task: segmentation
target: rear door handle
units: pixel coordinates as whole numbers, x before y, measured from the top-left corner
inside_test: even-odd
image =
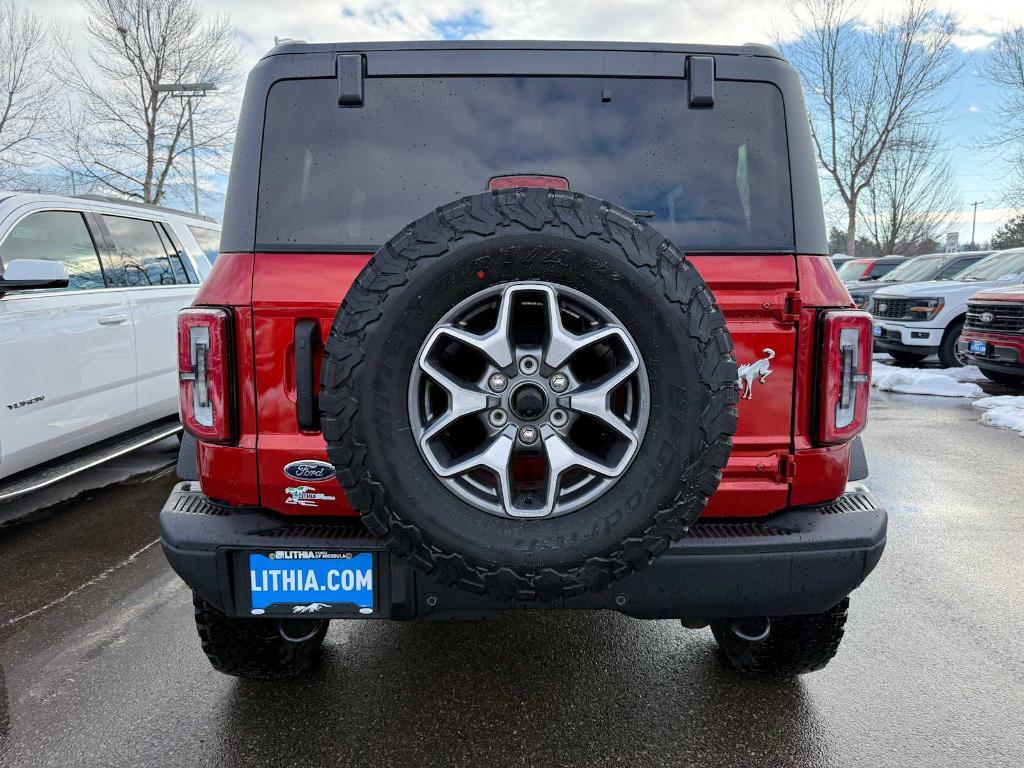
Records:
[[[127,315],[119,314],[111,315],[100,316],[98,319],[98,324],[106,326],[114,326],[122,324],[128,320]]]

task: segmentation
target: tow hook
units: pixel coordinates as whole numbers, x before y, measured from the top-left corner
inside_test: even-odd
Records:
[[[730,627],[731,631],[740,639],[749,642],[762,642],[769,636],[771,625],[768,617],[749,617],[751,618],[736,619],[731,622]]]

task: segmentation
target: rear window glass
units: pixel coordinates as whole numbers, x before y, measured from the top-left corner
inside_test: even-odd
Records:
[[[120,287],[140,287],[161,286],[188,283],[189,279],[179,256],[169,249],[169,243],[159,234],[156,223],[146,220],[103,214],[101,217],[112,239],[112,253],[103,260],[108,284]]]
[[[213,230],[196,226],[189,225],[188,229],[204,252],[210,264],[214,264],[219,255],[220,245],[220,232]]]
[[[379,247],[409,222],[456,198],[484,191],[490,177],[509,174],[546,174],[567,177],[571,188],[650,215],[649,221],[684,250],[787,250],[793,248],[793,224],[786,133],[781,94],[774,86],[762,83],[718,82],[713,109],[688,109],[686,80],[676,79],[497,77],[396,78],[367,78],[362,108],[338,108],[335,79],[286,80],[275,84],[269,93],[261,164],[257,248],[363,249]]]

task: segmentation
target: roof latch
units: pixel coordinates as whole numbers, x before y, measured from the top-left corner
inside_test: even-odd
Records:
[[[336,61],[336,69],[338,85],[338,105],[345,107],[363,107],[364,95],[364,82],[365,69],[364,58],[362,54],[338,54]]]
[[[715,62],[713,57],[707,56],[697,56],[687,56],[686,62],[688,89],[688,102],[690,108],[710,108],[714,106],[714,96]]]

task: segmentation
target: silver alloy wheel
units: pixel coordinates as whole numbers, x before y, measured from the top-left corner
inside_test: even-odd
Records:
[[[649,414],[649,384],[643,358],[627,330],[607,308],[579,291],[549,282],[512,282],[488,288],[459,303],[434,326],[418,352],[409,383],[408,406],[414,439],[436,477],[463,500],[495,516],[518,518],[547,518],[572,512],[602,496],[626,470],[642,443]],[[535,427],[541,439],[524,443],[522,427]],[[498,392],[489,383],[497,373],[507,379],[507,385]],[[490,417],[498,409],[508,416],[498,424]],[[561,417],[551,420],[552,411],[561,411]]]

